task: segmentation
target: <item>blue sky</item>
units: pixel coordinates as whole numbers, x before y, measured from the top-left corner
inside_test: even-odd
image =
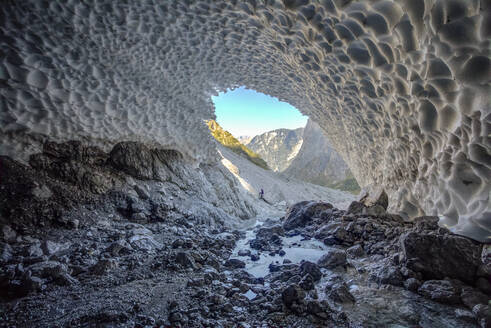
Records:
[[[305,126],[307,121],[308,117],[301,114],[296,108],[285,102],[281,102],[276,98],[242,87],[221,94],[217,96],[213,96],[211,100],[215,103],[217,121],[223,128],[231,133],[236,137],[245,135],[250,136],[254,136],[272,130],[280,128],[286,128],[293,129]]]

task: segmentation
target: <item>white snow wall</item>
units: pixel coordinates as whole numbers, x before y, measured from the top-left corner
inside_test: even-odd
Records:
[[[138,140],[174,147],[199,161],[212,161],[216,153],[203,120],[214,117],[210,96],[218,90],[242,85],[276,97],[293,105],[316,121],[327,133],[332,143],[347,162],[361,185],[383,184],[391,195],[391,208],[412,217],[425,213],[445,215],[444,223],[459,233],[484,241],[491,241],[490,76],[491,23],[490,0],[400,0],[396,1],[292,0],[2,0],[0,6],[0,128],[2,148],[26,151],[25,133],[42,133],[56,140],[88,138],[101,141]]]

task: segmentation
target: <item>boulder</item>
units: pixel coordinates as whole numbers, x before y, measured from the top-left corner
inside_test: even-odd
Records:
[[[476,276],[477,270],[480,264],[481,246],[477,243],[467,238],[451,234],[442,235],[428,234],[413,232],[409,232],[400,237],[400,245],[402,252],[402,258],[408,268],[416,272],[422,273],[425,279],[442,279],[446,277],[455,278],[473,284],[476,280]]]
[[[460,291],[458,286],[447,280],[429,280],[424,282],[418,290],[418,293],[426,298],[430,299],[437,302],[448,304],[456,304],[460,303]]]
[[[332,249],[327,251],[327,253],[322,256],[317,262],[318,266],[322,268],[332,269],[336,267],[345,265],[347,262],[346,252],[341,250],[336,249]]]
[[[299,268],[301,276],[305,276],[306,274],[310,274],[314,280],[316,282],[320,280],[322,276],[322,273],[319,268],[318,265],[312,262],[308,261],[302,261]]]
[[[358,201],[367,207],[371,207],[377,205],[382,207],[384,211],[387,210],[389,201],[388,200],[388,196],[384,190],[381,186],[373,186],[373,185],[364,188],[360,193],[358,197]]]
[[[491,298],[481,292],[473,288],[468,286],[463,286],[462,289],[460,297],[461,297],[462,303],[472,310],[474,306],[478,304],[482,304],[487,305],[487,304],[490,299]]]
[[[196,264],[193,257],[189,254],[186,252],[178,252],[177,254],[176,252],[175,260],[178,264],[185,268],[196,268]]]
[[[398,267],[387,265],[389,266],[384,266],[379,269],[375,274],[373,278],[379,283],[384,284],[388,284],[396,286],[402,286],[403,284],[403,277]]]
[[[305,291],[302,290],[298,285],[292,284],[283,290],[282,295],[282,300],[284,304],[288,307],[290,307],[295,303],[301,303],[305,297],[306,296]]]
[[[347,285],[343,282],[339,283],[336,283],[332,285],[328,285],[326,288],[326,293],[329,298],[336,302],[343,303],[354,303],[355,299],[353,295],[349,292]]]
[[[363,257],[365,254],[364,250],[362,246],[358,244],[351,247],[346,250],[346,253],[348,257],[353,259],[356,258]]]
[[[242,261],[238,259],[228,259],[225,263],[225,267],[233,269],[238,269],[245,268],[246,265],[245,262]]]
[[[416,292],[419,288],[421,286],[421,282],[415,278],[410,278],[405,281],[404,282],[404,287],[408,290],[414,292]]]
[[[329,209],[333,207],[330,203],[309,201],[304,201],[295,204],[289,208],[285,216],[285,220],[283,224],[283,228],[287,231],[292,230],[298,228],[305,227],[315,217],[320,217],[322,212]]]

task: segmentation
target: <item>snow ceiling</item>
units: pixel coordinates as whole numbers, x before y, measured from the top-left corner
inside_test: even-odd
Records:
[[[348,163],[361,185],[383,184],[391,195],[391,208],[412,217],[425,213],[444,215],[443,222],[459,233],[481,240],[491,241],[491,160],[490,149],[491,3],[484,0],[401,0],[397,1],[303,0],[117,0],[11,0],[0,4],[0,131],[5,138],[2,145],[25,150],[26,144],[19,135],[40,133],[56,140],[88,138],[101,141],[139,140],[173,147],[199,161],[209,161],[214,158],[215,151],[203,120],[214,117],[210,96],[218,90],[242,85],[276,97],[293,105],[316,121],[327,133],[331,141]]]

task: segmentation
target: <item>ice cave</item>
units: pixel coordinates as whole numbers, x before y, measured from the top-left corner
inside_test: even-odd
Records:
[[[0,8],[0,326],[65,327],[491,327],[491,1],[484,0],[2,0]],[[316,183],[319,177],[303,182],[255,165],[238,143],[233,150],[216,138],[225,134],[218,125],[205,123],[216,119],[211,95],[240,85],[288,102],[310,118],[295,151],[304,156],[333,151],[363,191],[357,196]],[[317,161],[298,160],[297,168],[311,169]],[[259,188],[266,188],[267,203],[256,199]]]

